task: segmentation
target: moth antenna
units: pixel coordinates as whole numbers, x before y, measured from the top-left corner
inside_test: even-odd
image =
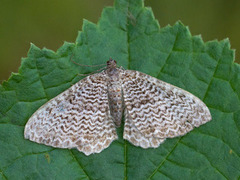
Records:
[[[78,75],[81,76],[86,76],[90,75],[95,74],[95,73],[100,71],[106,69],[106,67],[102,67],[104,68],[101,68],[97,70],[90,73],[82,74],[79,73]]]
[[[88,65],[80,64],[76,62],[72,59],[73,55],[72,53],[70,60],[74,63],[74,64],[85,67],[97,67],[105,65],[106,67],[106,64],[90,65]]]

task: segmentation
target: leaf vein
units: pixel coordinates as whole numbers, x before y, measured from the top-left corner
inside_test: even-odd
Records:
[[[205,158],[211,166],[212,167],[220,174],[226,179],[228,179],[217,167],[213,166],[213,165],[206,155],[202,153],[201,153],[194,148],[182,142],[180,142],[180,143],[193,150],[197,153],[204,157],[205,157]]]
[[[156,168],[153,172],[147,179],[150,180],[162,166],[166,161],[167,159],[175,149],[177,146],[182,137],[181,136],[175,144],[171,151],[169,151],[169,152],[162,161]]]
[[[90,177],[85,170],[81,164],[77,159],[73,153],[72,150],[69,149],[70,154],[72,157],[74,161],[76,161],[80,168],[85,174],[88,180],[89,179],[90,180]]]

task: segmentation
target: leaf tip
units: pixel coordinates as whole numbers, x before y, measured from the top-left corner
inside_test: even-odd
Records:
[[[27,55],[29,57],[34,57],[37,55],[35,54],[39,54],[41,51],[41,49],[32,43],[30,43],[30,47],[28,52]]]

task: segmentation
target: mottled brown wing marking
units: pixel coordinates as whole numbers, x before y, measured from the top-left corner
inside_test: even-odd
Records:
[[[114,123],[110,114],[108,101],[106,75],[102,72],[87,77],[77,83],[64,92],[62,93],[45,104],[36,111],[29,120],[26,125],[24,135],[26,139],[54,147],[67,148],[72,148],[76,147],[78,150],[83,152],[87,155],[100,152],[104,149],[108,147],[113,140],[117,139],[117,136]]]
[[[143,148],[147,148],[151,147],[155,148],[160,147],[158,146],[166,140],[164,139],[152,137],[146,137],[137,129],[132,120],[131,117],[128,112],[126,108],[124,112],[125,120],[124,129],[123,138],[127,140],[133,144],[133,145],[142,147]]]
[[[197,127],[211,120],[211,115],[207,107],[200,99],[188,92],[184,90],[145,74],[137,71],[126,70],[123,75],[123,92],[125,107],[128,113],[129,117],[126,118],[127,120],[132,119],[132,123],[141,134],[148,138],[152,137],[164,139],[183,135],[190,131],[195,127]]]

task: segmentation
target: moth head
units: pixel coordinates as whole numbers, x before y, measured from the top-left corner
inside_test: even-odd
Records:
[[[107,61],[107,68],[116,68],[117,64],[116,60],[115,60],[111,58]]]

